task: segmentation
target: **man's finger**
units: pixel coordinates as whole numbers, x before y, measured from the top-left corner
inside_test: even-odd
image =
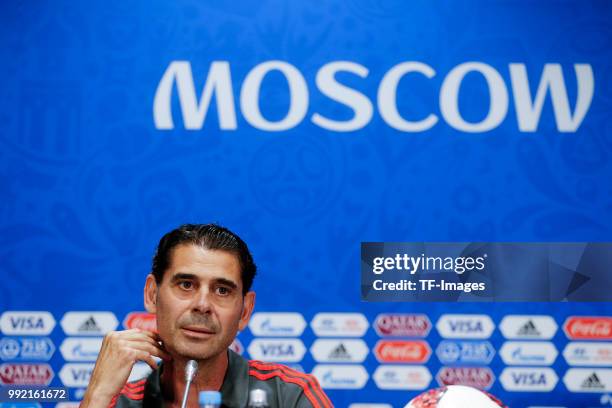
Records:
[[[148,355],[162,357],[158,355],[161,354],[159,348],[156,347],[152,344],[145,342],[137,342],[134,341],[130,342],[128,347],[133,350],[139,352],[146,352]]]
[[[153,350],[151,354],[160,358],[166,361],[168,361],[172,360],[172,359],[169,353],[162,348],[159,344],[155,343],[154,345],[153,343]]]
[[[153,338],[152,333],[138,329],[130,329],[128,330],[120,331],[111,333],[113,334],[115,338],[127,339],[131,339],[149,337]]]
[[[171,356],[167,352],[159,343],[150,338],[146,337],[137,337],[139,338],[130,339],[129,341],[130,347],[135,348],[140,348],[148,346],[146,349],[148,351],[152,354],[161,358],[165,360],[171,360]],[[143,347],[139,347],[140,344]]]
[[[171,355],[160,346],[158,346],[157,349],[157,356],[161,358],[165,361],[171,361],[172,359]]]
[[[141,361],[143,361],[149,365],[155,371],[158,367],[157,363],[153,357],[147,352],[142,350],[139,350],[136,354],[136,358]]]

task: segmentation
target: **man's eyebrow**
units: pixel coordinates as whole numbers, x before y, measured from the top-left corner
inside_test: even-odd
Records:
[[[172,276],[171,281],[176,282],[183,280],[196,280],[199,278],[195,274],[187,273],[182,273],[180,272]],[[215,278],[213,281],[217,284],[225,285],[234,289],[238,289],[238,285],[234,281],[224,278]]]
[[[234,289],[238,289],[238,285],[234,282],[231,280],[223,278],[217,278],[213,280],[216,282],[214,283],[225,285],[230,287]]]
[[[188,273],[178,273],[174,275],[173,275],[171,280],[174,282],[182,280],[193,280],[197,279],[196,275]]]

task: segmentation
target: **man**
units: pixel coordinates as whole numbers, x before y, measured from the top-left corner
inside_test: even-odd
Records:
[[[247,407],[250,389],[266,390],[269,407],[331,407],[331,403],[318,384],[315,378],[281,365],[246,360],[228,348],[238,332],[246,327],[254,307],[255,293],[250,290],[256,271],[256,267],[246,244],[236,235],[227,229],[213,224],[200,225],[184,225],[162,237],[153,260],[152,271],[145,280],[144,303],[147,311],[156,315],[158,334],[136,329],[108,333],[105,337],[85,395],[81,404],[82,408],[180,406],[185,386],[184,374],[186,362],[191,359],[198,361],[198,370],[189,391],[187,406],[198,407],[198,393],[203,390],[220,390],[224,407]],[[146,379],[126,384],[133,365],[138,361],[145,361],[154,370]],[[159,358],[163,361],[158,365],[155,358]]]

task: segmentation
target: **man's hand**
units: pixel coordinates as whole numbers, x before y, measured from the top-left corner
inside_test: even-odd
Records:
[[[137,329],[130,330],[110,332],[104,338],[88,387],[81,404],[81,408],[92,408],[96,407],[107,408],[114,396],[118,394],[127,381],[133,366],[138,361],[145,361],[153,370],[157,369],[157,363],[153,357],[158,357],[168,361],[171,357],[160,347],[158,334]]]

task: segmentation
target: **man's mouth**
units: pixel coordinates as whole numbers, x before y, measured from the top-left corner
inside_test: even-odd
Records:
[[[208,337],[214,335],[215,333],[214,331],[204,327],[194,326],[185,326],[181,328],[185,334],[192,337]]]

